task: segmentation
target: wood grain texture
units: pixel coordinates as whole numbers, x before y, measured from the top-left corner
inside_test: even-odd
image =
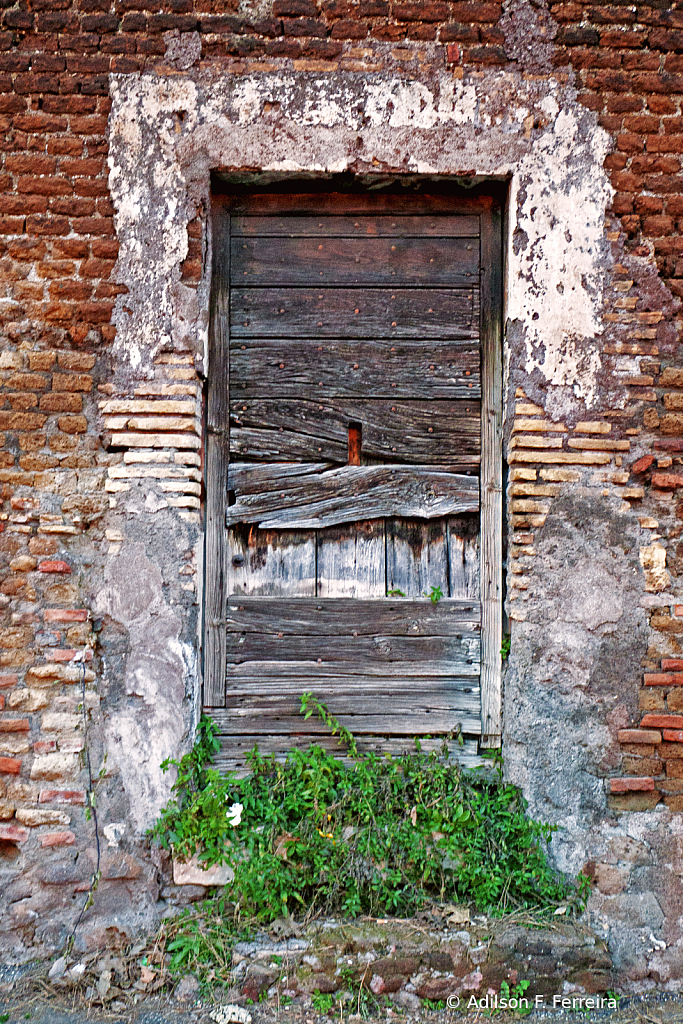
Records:
[[[223,198],[234,215],[324,215],[342,212],[346,215],[364,215],[368,216],[408,214],[418,216],[434,214],[479,216],[482,211],[490,209],[493,203],[491,196],[474,194],[469,190],[458,193],[450,186],[440,191],[431,184],[416,180],[409,182],[403,179],[399,185],[384,182],[385,187],[367,190],[357,186],[344,189],[296,192],[284,188],[261,191],[243,188],[242,181],[230,181],[230,176],[221,174],[221,178],[230,183],[226,185],[227,195]]]
[[[231,337],[349,338],[392,339],[408,338],[427,339],[477,339],[479,335],[479,290],[476,284],[460,289],[413,288],[375,289],[343,287],[323,288],[312,286],[281,288],[244,288],[235,284],[232,290],[230,308]]]
[[[246,237],[231,240],[231,272],[235,282],[242,279],[245,286],[310,286],[313,281],[322,286],[402,286],[427,285],[431,287],[450,287],[467,286],[479,280],[479,245],[472,239],[427,237],[411,238],[360,237],[356,238],[335,237],[317,238],[280,236],[276,237]]]
[[[360,665],[412,662],[423,664],[444,661],[454,677],[463,674],[468,676],[477,675],[479,670],[479,633],[465,633],[450,637],[437,636],[399,637],[376,634],[371,637],[365,636],[281,636],[277,633],[229,632],[227,639],[228,663],[245,665],[260,661],[276,662],[283,661],[309,661],[317,663],[320,658],[322,663],[350,661]]]
[[[417,599],[430,594],[432,587],[439,587],[443,596],[449,596],[448,563],[448,553],[446,531],[446,523],[444,519],[427,522],[417,520],[390,518],[385,523],[386,537],[387,592],[399,590],[408,598]]]
[[[372,399],[330,399],[318,401],[305,399],[270,399],[231,402],[231,449],[236,457],[238,441],[244,456],[259,459],[260,451],[244,452],[244,436],[238,434],[233,443],[232,433],[241,429],[264,432],[301,435],[311,439],[307,461],[325,461],[327,457],[321,450],[326,439],[341,444],[346,453],[339,461],[346,462],[348,453],[348,428],[351,423],[361,423],[363,436],[363,455],[390,461],[423,464],[447,464],[453,459],[480,455],[480,409],[478,400],[433,401]],[[273,438],[272,444],[284,444],[284,438]]]
[[[448,528],[449,585],[451,598],[480,601],[480,539],[478,518],[470,514],[449,519]]]
[[[502,643],[502,541],[503,519],[502,410],[502,222],[498,208],[482,213],[482,357],[483,393],[482,397],[481,556],[482,654],[481,682],[482,690],[482,741],[485,746],[497,747],[501,745],[502,715],[501,647]]]
[[[393,515],[428,519],[479,509],[478,478],[423,467],[401,466],[344,466],[321,472],[302,464],[300,476],[279,477],[278,464],[268,464],[272,471],[270,479],[261,471],[257,487],[249,479],[251,465],[241,463],[230,470],[229,486],[235,497],[235,503],[226,509],[226,523],[255,522],[263,529],[312,529]]]
[[[212,276],[210,308],[209,355],[209,379],[206,410],[206,510],[204,563],[208,570],[205,575],[203,648],[203,698],[205,706],[221,706],[225,699],[224,673],[226,637],[224,625],[227,593],[228,549],[224,517],[225,504],[227,499],[230,450],[229,437],[229,328],[230,232],[229,215],[222,204],[213,204],[211,218],[212,244]]]
[[[395,342],[372,340],[326,341],[320,344],[318,339],[281,340],[277,339],[242,339],[233,341],[230,354],[230,394],[234,401],[264,398],[366,398],[411,399],[476,399],[480,397],[480,355],[478,347],[470,341],[404,340]]]
[[[232,224],[232,237],[246,236],[331,237],[337,236],[354,237],[460,237],[477,238],[479,233],[479,217],[470,215],[451,216],[442,214],[428,218],[403,214],[366,216],[328,213],[320,216],[290,214],[276,216],[262,215],[235,215]]]
[[[316,534],[312,531],[264,531],[252,526],[238,526],[228,530],[228,543],[229,553],[227,577],[227,590],[229,594],[305,597],[316,597]]]
[[[386,594],[386,578],[384,522],[380,519],[371,521],[356,521],[349,527],[335,526],[317,531],[317,596],[324,598],[351,598],[362,599],[382,597]]]
[[[478,691],[466,700],[465,694],[452,693],[446,707],[431,708],[424,701],[422,706],[397,706],[395,715],[389,700],[381,700],[381,694],[375,694],[371,713],[345,713],[340,710],[341,699],[335,698],[334,714],[341,724],[358,736],[367,735],[409,736],[448,734],[460,730],[474,736],[480,726],[480,705]],[[298,713],[299,699],[282,697],[278,706],[214,709],[213,717],[223,732],[235,735],[247,733],[253,735],[320,735],[320,722],[311,719],[305,720]]]
[[[228,628],[239,632],[280,633],[284,636],[328,635],[333,636],[457,636],[461,634],[477,632],[480,627],[480,602],[443,599],[435,605],[429,599],[411,600],[398,598],[360,601],[351,599],[334,599],[298,600],[256,597],[233,597],[227,603]]]

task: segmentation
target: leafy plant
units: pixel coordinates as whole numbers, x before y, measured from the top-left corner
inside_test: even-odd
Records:
[[[290,751],[284,764],[254,749],[248,757],[249,776],[221,775],[209,765],[218,747],[215,725],[207,718],[201,719],[196,747],[177,762],[163,762],[166,770],[174,764],[178,772],[172,798],[151,832],[160,843],[182,859],[197,853],[206,865],[228,863],[236,874],[230,890],[240,916],[266,921],[297,910],[302,915],[340,911],[351,918],[361,913],[406,915],[433,899],[471,904],[491,914],[514,908],[553,909],[559,904],[579,903],[584,892],[553,872],[547,862],[546,847],[555,827],[528,820],[520,790],[503,781],[501,756],[494,757],[494,771],[464,771],[450,759],[448,747],[426,754],[419,748],[396,757],[359,752],[354,738],[310,692],[302,696],[303,715],[317,714],[348,748],[351,764],[317,746]],[[190,925],[167,946],[174,966],[188,965],[206,949],[215,947],[218,958],[228,955],[209,925]]]
[[[507,1000],[515,999],[519,1001],[523,998],[526,991],[530,985],[530,980],[521,980],[511,989],[507,981],[501,981],[500,996]],[[516,1008],[516,1012],[523,1016],[527,1016],[534,1007],[532,1002],[527,1006],[520,1005]]]
[[[510,653],[511,645],[511,634],[507,633],[503,635],[502,641],[502,645],[500,651],[502,660],[504,661],[508,659]]]
[[[406,596],[405,592],[398,588],[394,588],[387,591],[387,596],[395,596],[404,597]]]
[[[332,993],[322,993],[316,989],[311,998],[311,1001],[314,1009],[321,1014],[327,1014],[333,1006],[334,1000]]]
[[[436,605],[444,596],[440,585],[432,585],[429,593],[424,596],[428,596],[433,604]]]

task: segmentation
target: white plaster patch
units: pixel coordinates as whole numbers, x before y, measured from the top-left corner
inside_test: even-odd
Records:
[[[189,309],[179,287],[181,263],[187,252],[186,223],[194,216],[197,201],[207,201],[211,167],[330,173],[378,167],[385,171],[490,177],[511,179],[507,263],[507,316],[521,325],[527,372],[537,371],[549,386],[568,387],[589,406],[596,401],[600,357],[591,341],[601,332],[604,212],[612,194],[603,167],[609,137],[568,91],[552,80],[530,82],[517,73],[499,71],[460,80],[444,72],[427,83],[378,75],[297,76],[292,74],[210,77],[111,76],[110,181],[120,247],[117,276],[130,290],[116,301],[117,354],[136,370],[147,368],[159,347],[172,345],[202,353],[207,334],[207,277],[196,310]],[[264,104],[277,107],[277,120],[266,117]],[[528,123],[544,125],[541,131],[528,131]]]

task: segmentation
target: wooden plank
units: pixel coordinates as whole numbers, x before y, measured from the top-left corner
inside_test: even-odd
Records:
[[[352,526],[327,528],[319,530],[317,538],[317,595],[322,598],[349,598],[364,599],[382,597],[386,592],[384,525],[382,520],[376,521],[354,521]]]
[[[272,471],[269,481],[261,471],[261,487],[257,489],[249,481],[250,464],[242,463],[230,473],[229,485],[237,500],[226,509],[226,523],[255,522],[263,529],[312,529],[393,515],[429,519],[459,512],[477,510],[479,503],[478,477],[445,472],[418,466],[344,466],[323,472],[310,472],[308,464],[303,464],[300,477],[278,478],[278,464],[268,464]]]
[[[382,398],[397,399],[478,398],[480,394],[480,351],[471,341],[403,340],[393,344],[376,340],[325,341],[322,345],[318,339],[283,340],[278,339],[240,339],[233,342],[230,355],[230,395],[234,401],[277,397],[298,398],[314,396],[319,399],[338,398]]]
[[[322,189],[308,192],[293,192],[286,184],[279,188],[275,187],[262,191],[245,186],[241,171],[234,175],[224,171],[217,175],[216,185],[223,187],[228,194],[225,198],[234,214],[280,216],[287,214],[312,215],[334,213],[343,210],[345,214],[376,216],[385,213],[393,217],[403,210],[417,216],[440,213],[452,215],[457,214],[479,215],[482,210],[490,209],[493,201],[489,195],[477,194],[474,189],[459,190],[450,183],[442,191],[420,178],[409,180],[402,176],[400,184],[388,181],[379,183],[377,174],[373,174],[373,187],[371,191],[356,183],[350,188],[331,190]]]
[[[229,686],[239,685],[240,681],[259,680],[269,673],[275,674],[282,681],[289,680],[288,689],[296,691],[298,685],[305,691],[327,681],[330,685],[341,687],[348,678],[364,679],[368,687],[376,688],[379,681],[411,678],[417,682],[423,680],[433,683],[438,680],[454,680],[455,674],[450,666],[439,661],[421,663],[417,662],[398,663],[394,662],[358,664],[348,661],[264,661],[241,664],[229,663],[226,668],[226,676]],[[459,669],[461,677],[471,681],[479,678],[479,664],[474,662]]]
[[[434,605],[430,600],[387,599],[372,600],[334,599],[298,600],[255,597],[230,598],[228,603],[227,618],[229,629],[262,633],[281,633],[285,635],[370,636],[377,635],[400,636],[455,636],[477,630],[480,620],[479,602],[445,599]]]
[[[340,692],[333,692],[328,687],[325,698],[316,693],[319,700],[332,699],[336,714],[363,715],[391,714],[409,717],[414,713],[433,713],[446,714],[455,709],[467,712],[479,712],[479,687],[470,680],[460,681],[455,684],[441,682],[440,687],[432,689],[420,688],[419,692],[405,688],[389,691],[381,685],[370,688],[361,694],[357,692],[346,693],[342,685]],[[257,694],[235,696],[230,693],[226,706],[226,713],[246,719],[251,713],[255,717],[299,714],[301,694],[290,691],[264,696]],[[325,731],[318,722],[318,731]]]
[[[394,735],[412,736],[424,734],[433,735],[447,734],[459,729],[470,734],[476,734],[480,726],[480,707],[478,695],[472,701],[472,708],[456,708],[432,711],[428,708],[408,712],[401,708],[395,716],[385,707],[380,713],[357,715],[334,712],[340,723],[357,735]],[[320,722],[311,719],[305,720],[298,714],[274,711],[254,714],[250,708],[241,716],[236,709],[214,709],[213,716],[223,731],[232,735],[246,734],[255,735],[314,735],[320,733]],[[375,701],[375,707],[383,707],[383,702]]]
[[[474,284],[467,288],[449,289],[425,288],[393,289],[293,287],[285,288],[264,287],[256,288],[233,287],[230,309],[231,334],[233,338],[285,337],[398,339],[403,338],[434,339],[477,339],[479,335],[479,286]]]
[[[480,553],[479,518],[471,514],[449,519],[448,527],[449,588],[451,598],[480,601]]]
[[[329,213],[321,216],[289,214],[275,216],[271,215],[236,215],[233,220],[232,236],[261,236],[318,237],[341,236],[357,237],[370,236],[397,237],[427,237],[431,236],[448,237],[479,237],[479,217],[465,214],[457,216],[439,214],[431,217],[395,214],[390,215],[356,216],[349,214],[336,215]]]
[[[454,287],[471,285],[479,280],[479,245],[475,239],[449,238],[361,237],[357,238],[337,237],[314,238],[281,236],[277,237],[245,237],[232,240],[231,257],[231,273],[235,282],[242,280],[245,286],[310,286],[313,281],[322,286],[414,286],[420,284],[436,287]]]
[[[408,598],[418,598],[431,594],[431,587],[439,587],[443,596],[449,595],[448,572],[448,555],[445,520],[441,519],[429,522],[393,518],[386,520],[387,593],[391,595],[392,591],[400,591]]]
[[[239,776],[247,773],[246,756],[256,745],[264,756],[273,754],[277,761],[285,762],[289,749],[305,750],[313,743],[324,748],[348,765],[353,763],[346,753],[346,748],[339,744],[336,738],[322,732],[320,735],[306,736],[292,735],[285,743],[282,736],[266,736],[244,735],[231,737],[219,736],[221,748],[215,759],[214,768],[223,773],[233,772]],[[399,757],[404,753],[415,752],[415,744],[412,737],[379,737],[370,735],[358,738],[358,748],[361,753],[371,751],[383,756]],[[455,740],[446,740],[450,759],[459,763],[463,768],[470,769],[487,764],[479,755],[477,739],[465,736],[462,746]],[[423,737],[419,740],[422,752],[440,751],[444,741],[443,737],[431,738]]]
[[[336,637],[324,636],[289,636],[248,632],[242,633],[227,631],[227,661],[231,663],[246,665],[255,661],[315,661],[321,658],[323,664],[327,662],[353,661],[363,666],[375,663],[382,664],[389,662],[445,662],[455,676],[462,670],[470,674],[473,667],[478,673],[479,657],[479,632],[462,635],[458,638],[438,636],[400,637],[382,635],[350,637],[346,635]]]
[[[304,435],[311,439],[307,461],[324,461],[327,457],[321,450],[326,439],[336,442],[348,453],[348,427],[352,422],[362,425],[364,456],[399,462],[426,464],[448,464],[451,460],[480,454],[480,408],[477,399],[425,402],[417,400],[357,399],[300,400],[272,398],[231,402],[231,428]],[[258,450],[249,456],[259,458]],[[272,443],[283,443],[279,438]],[[346,454],[340,461],[347,462]]]
[[[315,694],[318,698],[327,702],[335,703],[338,695],[345,694],[349,700],[358,698],[363,699],[370,693],[381,696],[381,700],[410,700],[417,690],[423,695],[425,700],[434,698],[438,701],[445,688],[469,694],[479,691],[477,675],[428,678],[422,678],[417,688],[415,676],[398,676],[385,679],[380,675],[373,676],[370,681],[365,677],[347,675],[332,680],[328,677],[322,677],[317,681]],[[286,695],[299,700],[303,691],[295,689],[295,679],[264,679],[239,677],[234,679],[226,699],[230,705],[237,704],[243,699],[262,699],[279,698]]]
[[[228,594],[306,597],[316,597],[316,539],[314,531],[262,531],[253,526],[245,527],[230,528],[228,537],[229,555],[227,581]]]
[[[482,614],[482,742],[484,746],[497,747],[501,744],[502,712],[501,650],[502,640],[502,562],[503,496],[502,443],[502,222],[500,210],[495,208],[482,214],[482,410],[481,594]]]
[[[225,630],[224,626],[227,592],[228,552],[224,513],[227,496],[230,447],[229,442],[229,338],[230,218],[224,205],[214,202],[211,213],[212,253],[212,278],[210,303],[209,364],[206,419],[206,484],[204,564],[205,568],[203,671],[203,699],[206,706],[222,706],[225,698]]]

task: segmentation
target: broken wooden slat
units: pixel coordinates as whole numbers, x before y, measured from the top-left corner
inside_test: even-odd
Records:
[[[351,599],[306,599],[239,597],[228,601],[227,620],[228,628],[233,630],[290,635],[366,636],[379,635],[404,636],[454,636],[478,630],[480,621],[479,602],[444,599],[435,604],[427,599],[417,601],[398,598],[360,601]]]
[[[355,522],[352,528],[335,526],[317,531],[317,595],[322,598],[352,598],[363,599],[383,597],[386,592],[386,579],[384,525],[382,520]]]
[[[419,238],[345,237],[310,238],[306,237],[244,237],[231,240],[231,274],[235,282],[243,281],[244,286],[282,286],[309,285],[313,281],[322,286],[408,286],[422,284],[432,287],[449,287],[466,286],[479,281],[479,246],[472,239],[427,237]]]
[[[310,287],[282,288],[243,288],[236,285],[230,290],[230,337],[359,338],[477,339],[479,335],[479,292],[476,286],[460,289],[416,289],[314,288]]]
[[[436,662],[443,659],[454,676],[464,671],[469,675],[478,670],[480,641],[478,632],[446,637],[440,636],[396,637],[381,635],[351,637],[347,634],[339,637],[321,636],[282,636],[271,634],[227,631],[227,658],[229,663],[246,665],[255,661],[269,661],[307,660],[315,662],[320,658],[324,666],[326,662],[355,661],[363,667],[372,663],[401,662]]]
[[[448,519],[448,544],[450,596],[459,600],[480,600],[480,571],[479,526],[478,519],[470,515]]]
[[[440,588],[442,596],[448,596],[448,554],[445,521],[441,520],[427,522],[392,518],[385,521],[386,538],[387,594],[400,589],[407,598],[418,598],[430,594],[432,587]]]
[[[299,400],[274,398],[231,402],[231,427],[255,430],[301,434],[311,439],[307,461],[324,461],[327,457],[317,450],[325,438],[343,444],[348,455],[348,429],[350,423],[361,423],[363,456],[401,462],[436,464],[447,464],[454,458],[480,454],[480,419],[479,402],[475,399],[465,400],[423,402],[418,400],[356,399]],[[340,461],[346,462],[347,455]]]
[[[278,474],[278,464],[271,464],[272,473],[269,482],[262,471],[259,490],[249,483],[250,464],[241,463],[230,468],[229,487],[235,494],[235,503],[226,509],[226,523],[255,522],[263,529],[312,529],[393,515],[428,519],[477,509],[479,505],[479,487],[477,477],[438,471],[430,468],[406,466],[344,466],[324,472],[310,472],[304,463],[300,478],[291,476],[281,481]]]
[[[230,554],[227,576],[228,594],[306,597],[316,595],[316,538],[313,531],[264,531],[252,527],[234,527],[229,532],[228,542]]]
[[[318,339],[302,339],[295,343],[278,339],[243,339],[232,342],[230,358],[230,387],[232,400],[280,397],[353,398],[420,398],[427,399],[480,398],[480,352],[472,342],[403,340],[393,344],[387,341],[326,341],[321,344]]]
[[[238,215],[233,219],[232,237],[245,236],[257,236],[322,237],[337,236],[360,237],[366,236],[411,237],[477,237],[479,233],[479,216],[466,215],[452,216],[440,214],[428,219],[423,216],[400,215],[356,216],[350,214],[313,216],[286,214],[282,216]]]

